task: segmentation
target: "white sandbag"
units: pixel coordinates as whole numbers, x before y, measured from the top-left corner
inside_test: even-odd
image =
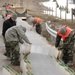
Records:
[[[2,74],[3,75],[11,75],[9,71],[8,71],[4,68],[3,67]]]
[[[30,45],[26,43],[22,43],[24,44],[20,44],[20,53],[23,54],[21,53],[25,54],[29,52],[30,52],[31,48],[31,45]]]
[[[22,71],[22,75],[27,75],[26,63],[24,61],[24,55],[22,54],[20,54],[20,67]]]
[[[57,48],[54,47],[56,46],[51,46],[47,48],[49,48],[49,53],[48,54],[49,56],[53,56],[53,57],[57,58],[59,50],[58,52]]]

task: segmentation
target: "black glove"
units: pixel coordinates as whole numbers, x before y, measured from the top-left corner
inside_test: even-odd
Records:
[[[64,49],[60,46],[59,48],[58,46],[58,50],[61,50]]]

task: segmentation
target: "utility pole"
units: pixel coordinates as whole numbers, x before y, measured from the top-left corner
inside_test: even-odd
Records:
[[[66,0],[66,11],[68,14],[68,0]]]

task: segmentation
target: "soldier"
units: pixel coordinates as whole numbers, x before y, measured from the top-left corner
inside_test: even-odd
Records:
[[[22,45],[25,40],[26,43],[31,44],[26,36],[25,37],[26,28],[22,26],[14,26],[10,28],[6,31],[5,37],[6,43],[6,49],[7,49],[9,54],[7,56],[9,57],[10,54],[11,62],[11,64],[16,66],[17,65],[21,64],[20,63],[19,58],[20,54],[19,53],[20,49],[19,44],[20,42]],[[23,40],[24,40],[24,41],[23,41]]]
[[[75,34],[74,30],[68,27],[68,26],[64,26],[62,27],[58,30],[56,40],[55,47],[57,48],[58,46],[58,50],[62,50],[62,55],[63,53],[62,59],[66,65],[67,64],[69,66],[73,65],[73,58],[74,50],[74,46]],[[63,40],[63,44],[59,46],[59,44],[62,37]]]
[[[3,22],[3,24],[2,33],[5,45],[6,48],[5,36],[6,31],[11,27],[13,26],[17,26],[16,25],[17,14],[13,13],[11,17]],[[7,52],[8,53],[6,49],[6,53],[3,54],[6,56],[7,56]]]
[[[42,29],[41,22],[42,24],[42,19],[37,17],[36,17],[32,20],[33,26],[33,27],[36,26],[36,32],[39,34],[41,34]]]

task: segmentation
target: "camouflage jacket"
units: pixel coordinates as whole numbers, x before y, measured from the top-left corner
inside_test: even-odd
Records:
[[[65,43],[64,40],[62,45],[60,45],[60,43],[61,37],[58,35],[57,34],[56,40],[55,47],[61,47],[61,49],[66,48],[67,49],[71,48],[70,49],[74,47],[75,37],[75,32],[73,30],[66,39]]]
[[[10,28],[6,31],[5,36],[6,42],[15,41],[22,43],[23,43],[23,39],[26,43],[29,43],[30,45],[30,43],[26,35],[25,36],[26,28],[25,27],[19,26],[14,26]]]

